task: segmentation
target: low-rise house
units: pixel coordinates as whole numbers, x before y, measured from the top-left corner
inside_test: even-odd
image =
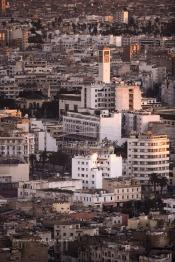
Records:
[[[164,206],[164,210],[169,213],[175,213],[175,198],[169,198],[167,199],[163,199]]]

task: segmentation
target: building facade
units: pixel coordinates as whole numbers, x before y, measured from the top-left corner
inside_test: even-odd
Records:
[[[75,179],[80,179],[82,180],[83,188],[86,189],[101,189],[102,187],[102,181],[104,177],[112,178],[117,177],[122,175],[122,157],[118,157],[114,154],[101,154],[93,153],[95,154],[84,156],[75,156],[72,160],[72,178]]]
[[[130,136],[127,141],[128,148],[127,149],[127,168],[128,168],[127,172],[129,176],[140,177],[148,177],[150,174],[155,173],[159,175],[169,177],[169,140],[166,135],[160,135],[156,136],[151,133],[141,135],[137,136]]]
[[[65,134],[78,137],[80,139],[88,139],[101,142],[106,138],[109,140],[114,141],[118,141],[120,144],[121,138],[121,114],[119,113],[110,113],[106,110],[103,110],[99,116],[85,113],[78,113],[68,112],[66,113],[68,114],[63,116],[63,131]]]
[[[160,115],[156,114],[152,114],[151,112],[144,111],[146,112],[140,111],[135,111],[137,112],[131,111],[127,112],[124,112],[123,115],[123,124],[124,134],[127,136],[131,134],[132,132],[136,132],[138,134],[144,133],[144,132],[148,131],[150,121],[151,122],[156,122],[160,123]]]
[[[135,85],[126,84],[121,82],[120,84],[116,86],[115,103],[115,108],[117,111],[128,110],[141,110],[142,108],[142,97],[140,87]]]

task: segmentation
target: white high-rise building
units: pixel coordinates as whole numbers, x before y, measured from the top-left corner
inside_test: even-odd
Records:
[[[116,87],[116,93],[115,108],[117,111],[128,110],[141,110],[142,108],[142,97],[140,87],[136,85],[129,84],[122,82]]]
[[[95,83],[87,86],[83,86],[81,92],[81,107],[83,108],[87,108],[99,110],[105,109],[112,110],[114,111],[115,107],[115,85],[113,84],[108,84],[96,82]]]
[[[155,173],[159,175],[168,177],[169,175],[169,140],[166,135],[153,135],[152,133],[148,132],[149,133],[137,136],[130,136],[130,138],[128,138],[127,145],[127,169],[128,167],[127,173],[128,175],[138,177],[148,177],[150,174]]]
[[[98,168],[97,161],[97,154],[94,154],[90,156],[76,156],[73,158],[72,159],[72,178],[75,179],[81,179],[82,181],[83,189],[98,189],[102,188],[102,171]]]
[[[108,48],[103,48],[99,50],[99,80],[104,83],[110,83],[110,49]]]
[[[83,139],[87,139],[93,140],[98,142],[102,142],[105,138],[106,139],[113,141],[111,142],[118,141],[119,145],[121,142],[121,113],[109,113],[108,110],[103,110],[99,116],[85,112],[83,113],[68,112],[66,113],[68,114],[63,116],[63,132],[68,135],[71,135],[71,137],[75,136]]]
[[[98,189],[102,188],[102,179],[105,178],[114,178],[122,176],[122,157],[120,156],[116,156],[115,154],[101,153],[98,154],[96,153],[93,154],[84,156],[80,155],[72,157],[72,178],[75,179],[80,179],[82,180],[82,184],[84,189]]]

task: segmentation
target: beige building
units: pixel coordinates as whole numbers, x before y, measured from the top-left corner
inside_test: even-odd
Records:
[[[138,228],[145,228],[145,229],[149,227],[150,229],[154,229],[157,225],[158,224],[157,220],[149,218],[149,217],[143,214],[138,217],[129,218],[128,221],[128,229],[138,230]]]
[[[27,133],[16,131],[9,132],[9,130],[0,133],[0,155],[4,158],[15,158],[27,161],[29,160],[29,156],[34,153],[34,148],[35,144],[34,139],[34,135],[30,133]]]
[[[115,202],[123,202],[133,200],[140,200],[141,198],[141,187],[138,181],[131,179],[125,178],[127,179],[115,178],[104,178],[103,181],[103,189],[109,192],[114,193],[115,193]]]
[[[128,146],[127,151],[127,173],[129,176],[140,177],[148,177],[149,174],[155,173],[159,175],[169,177],[169,140],[166,135],[153,135],[152,133],[148,132],[148,133],[141,135],[137,136],[133,135],[128,138],[127,143]]]
[[[29,179],[29,164],[27,163],[20,163],[19,161],[15,160],[5,160],[7,161],[0,160],[0,183],[15,183],[21,181],[28,181]]]
[[[127,110],[141,110],[142,108],[142,97],[140,87],[136,85],[129,84],[122,82],[120,84],[116,86],[115,99],[115,109],[118,111]]]
[[[59,202],[57,203],[53,203],[52,208],[52,210],[58,213],[65,214],[71,213],[70,212],[70,202]]]

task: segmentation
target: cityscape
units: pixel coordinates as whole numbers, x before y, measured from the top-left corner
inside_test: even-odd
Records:
[[[0,262],[175,262],[175,0],[156,0],[152,1],[142,0],[68,0],[0,0]]]

